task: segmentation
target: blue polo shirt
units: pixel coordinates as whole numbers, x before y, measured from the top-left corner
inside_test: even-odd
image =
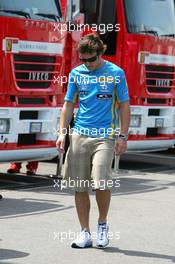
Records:
[[[68,89],[64,100],[74,103],[78,100],[78,110],[75,118],[73,130],[80,134],[81,134],[93,137],[98,137],[114,139],[117,131],[118,124],[117,103],[121,103],[129,100],[128,90],[125,75],[123,70],[114,64],[105,60],[101,68],[91,71],[83,64],[80,65],[72,70],[69,76]]]

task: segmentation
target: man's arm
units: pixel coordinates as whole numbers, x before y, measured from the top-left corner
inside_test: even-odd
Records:
[[[130,110],[129,103],[128,101],[126,102],[120,103],[119,115],[120,123],[120,135],[127,135],[128,133],[129,126],[130,120]],[[121,155],[122,154],[126,151],[127,147],[127,140],[122,139],[122,137],[118,137],[116,141],[116,146],[115,151],[117,155]]]
[[[56,147],[62,152],[64,152],[65,141],[65,137],[67,132],[67,129],[72,119],[74,108],[74,103],[66,101],[63,105],[62,112],[61,110],[60,123],[59,132],[59,136],[56,142]]]
[[[128,134],[129,125],[130,121],[130,111],[129,102],[124,102],[120,104],[120,110],[119,114],[120,118],[120,134]]]

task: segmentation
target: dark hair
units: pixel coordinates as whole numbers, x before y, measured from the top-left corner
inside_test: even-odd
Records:
[[[88,53],[92,54],[92,53],[96,52],[98,56],[99,55],[105,54],[104,53],[107,47],[100,38],[97,34],[95,34],[91,33],[84,36],[80,39],[78,46],[78,50],[81,54]]]

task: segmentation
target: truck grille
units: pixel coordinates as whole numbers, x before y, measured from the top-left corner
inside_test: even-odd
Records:
[[[56,63],[56,58],[55,56],[35,55],[14,54],[14,68],[15,72],[16,82],[19,88],[28,89],[36,89],[49,88],[53,79],[54,74],[59,73],[55,71],[55,66],[59,64]]]
[[[175,86],[173,86],[175,67],[173,66],[168,66],[150,65],[146,65],[146,81],[147,91],[150,93],[164,93],[162,94],[170,93],[172,88]]]

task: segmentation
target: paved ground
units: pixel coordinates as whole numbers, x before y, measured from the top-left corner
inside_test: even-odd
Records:
[[[70,242],[79,230],[78,222],[75,212],[73,193],[63,190],[61,191],[55,183],[49,180],[46,184],[44,177],[50,173],[54,173],[55,169],[55,164],[41,163],[39,172],[42,176],[43,182],[40,187],[33,187],[29,185],[25,188],[25,181],[22,188],[14,189],[4,188],[1,192],[5,198],[0,201],[0,263],[7,264],[34,264],[59,263],[63,264],[76,263],[90,264],[95,262],[104,264],[109,263],[130,264],[175,263],[175,176],[174,171],[163,172],[152,172],[129,170],[121,170],[118,174],[114,173],[114,182],[119,178],[120,187],[113,188],[113,194],[109,216],[110,230],[110,234],[111,238],[109,247],[103,250],[95,248],[95,239],[94,240],[94,248],[81,250],[70,248]],[[91,195],[91,224],[92,232],[96,232],[97,208],[93,192]],[[5,177],[2,171],[6,169],[7,165],[1,165],[2,176]]]

